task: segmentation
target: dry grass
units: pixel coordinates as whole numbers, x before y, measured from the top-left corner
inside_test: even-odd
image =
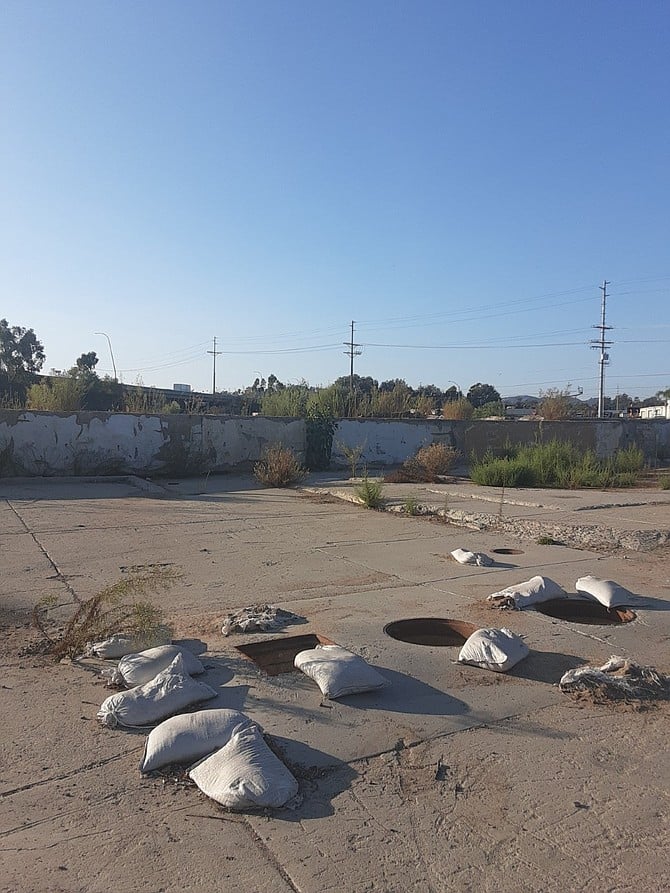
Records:
[[[307,475],[307,471],[299,462],[294,452],[289,448],[278,444],[267,447],[264,451],[261,459],[254,467],[254,475],[262,483],[269,487],[283,488],[299,482]]]

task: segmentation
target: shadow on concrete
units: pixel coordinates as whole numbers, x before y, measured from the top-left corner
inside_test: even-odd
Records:
[[[301,803],[294,809],[282,809],[273,814],[276,819],[292,823],[322,818],[333,815],[335,811],[332,800],[349,787],[358,774],[350,765],[332,756],[293,739],[273,735],[266,736],[269,746],[289,769],[300,784]]]
[[[183,639],[174,639],[173,644],[183,648],[191,652],[196,655],[200,655],[204,653],[208,650],[208,644],[199,639],[189,638],[185,638]]]
[[[518,678],[550,684],[558,684],[563,674],[569,670],[583,665],[587,662],[584,657],[565,653],[531,650],[530,655],[515,666],[509,671],[508,675]]]
[[[407,674],[384,667],[374,666],[389,681],[389,685],[377,691],[347,696],[337,700],[352,708],[410,714],[442,716],[467,714],[471,711],[468,704]]]

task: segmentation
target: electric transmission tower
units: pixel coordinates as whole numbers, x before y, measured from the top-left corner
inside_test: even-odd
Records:
[[[606,312],[607,288],[608,282],[604,279],[603,284],[600,288],[602,292],[601,317],[601,321],[599,325],[591,326],[600,331],[600,337],[591,341],[591,348],[599,350],[599,381],[598,404],[598,419],[604,418],[604,374],[605,366],[609,364],[609,354],[608,349],[613,342],[605,339],[606,332],[613,328],[610,326],[606,325]]]

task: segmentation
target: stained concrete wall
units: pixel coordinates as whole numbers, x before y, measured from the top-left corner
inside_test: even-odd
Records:
[[[88,412],[64,413],[0,411],[0,476],[25,475],[49,476],[53,475],[166,474],[176,475],[250,467],[259,459],[265,446],[278,442],[290,447],[304,460],[305,422],[301,419],[175,415],[147,415],[124,413],[98,413]]]
[[[344,419],[339,421],[334,438],[332,460],[335,465],[347,467],[349,462],[342,448],[363,447],[359,466],[377,467],[399,464],[416,453],[419,448],[433,442],[442,442],[457,449],[466,460],[474,453],[481,455],[489,449],[500,454],[506,444],[532,443],[554,439],[571,442],[583,449],[592,449],[602,459],[619,450],[635,444],[641,448],[649,465],[670,459],[670,422],[627,420],[523,421],[447,420],[440,419],[428,420],[356,420]]]
[[[30,475],[189,474],[250,468],[268,444],[279,443],[289,447],[304,461],[306,444],[306,423],[303,419],[175,415],[151,415],[83,412],[69,413],[6,411],[0,411],[0,476]],[[501,451],[506,443],[528,443],[555,438],[570,441],[582,448],[591,448],[602,458],[632,444],[641,447],[650,465],[670,460],[670,420],[617,420],[552,422],[417,420],[339,420],[333,443],[332,465],[346,467],[350,464],[341,447],[362,447],[360,466],[381,467],[396,465],[415,454],[421,446],[437,441],[455,447],[466,460],[474,452]]]

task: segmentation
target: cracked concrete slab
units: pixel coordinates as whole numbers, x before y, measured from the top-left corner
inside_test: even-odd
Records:
[[[0,848],[5,868],[0,889],[8,891],[194,890],[355,891],[585,890],[591,893],[664,889],[670,885],[669,834],[663,804],[670,796],[670,779],[664,759],[668,711],[665,705],[646,711],[573,702],[555,687],[564,669],[620,653],[668,672],[667,643],[670,639],[670,580],[665,550],[614,552],[537,544],[523,522],[525,506],[505,507],[514,529],[472,529],[376,512],[291,491],[262,491],[250,480],[229,477],[137,488],[127,482],[0,482],[1,625],[3,746],[0,769]],[[176,587],[157,596],[181,638],[206,642],[207,681],[219,691],[211,706],[234,706],[260,721],[300,782],[301,800],[291,809],[244,817],[223,812],[180,776],[141,779],[137,770],[144,734],[101,728],[94,716],[108,693],[92,662],[55,664],[20,651],[34,636],[27,623],[37,594],[47,590],[67,606],[139,567],[164,564],[184,574]],[[387,690],[325,703],[314,683],[297,672],[270,678],[235,649],[237,644],[268,639],[266,634],[223,637],[220,628],[224,613],[255,601],[273,601],[307,620],[282,631],[278,639],[316,631],[364,656],[390,679]],[[533,612],[498,612],[485,606],[486,594],[542,571],[568,588],[585,572],[617,580],[636,594],[637,620],[627,625],[586,627]],[[455,617],[481,626],[504,625],[525,636],[532,655],[506,676],[456,664],[457,647],[427,647],[390,639],[384,632],[386,622],[416,616]],[[613,512],[622,531],[635,530],[650,504],[612,507],[612,494],[553,494],[553,519]],[[446,557],[455,547],[520,549],[521,554],[498,555],[496,568],[461,567]],[[589,509],[558,510],[562,503]]]

